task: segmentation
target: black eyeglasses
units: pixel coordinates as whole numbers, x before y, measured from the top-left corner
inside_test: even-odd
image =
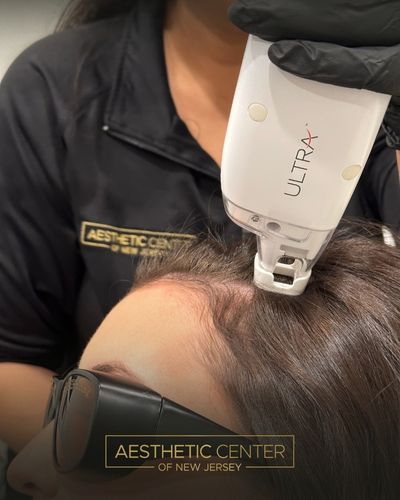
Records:
[[[174,443],[181,436],[207,436],[207,443],[215,448],[223,436],[240,437],[231,431],[161,396],[148,388],[131,384],[101,373],[77,369],[62,377],[54,377],[53,386],[46,413],[45,426],[54,420],[53,453],[56,469],[63,473],[79,473],[82,477],[109,478],[121,477],[130,473],[146,461],[140,458],[130,461],[130,469],[109,469],[105,467],[105,439],[106,435],[131,436],[153,436],[154,442],[165,442],[165,436],[174,436]],[[247,439],[240,438],[242,442],[250,443]]]

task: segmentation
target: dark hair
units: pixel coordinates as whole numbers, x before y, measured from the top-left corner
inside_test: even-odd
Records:
[[[198,242],[174,255],[143,263],[138,270],[137,283],[142,286],[160,279],[174,280],[194,291],[207,298],[207,308],[211,313],[213,326],[219,341],[209,348],[206,356],[210,367],[231,396],[248,431],[253,434],[294,434],[296,438],[296,470],[267,471],[265,476],[277,499],[295,500],[390,500],[400,498],[400,248],[390,247],[382,242],[382,228],[368,225],[363,229],[356,226],[339,229],[313,272],[308,288],[301,297],[289,297],[268,293],[253,287],[253,262],[257,245],[252,237],[236,245],[228,246],[217,240]],[[228,349],[217,349],[222,338]]]
[[[132,7],[134,0],[73,0],[69,2],[62,16],[57,29],[60,30],[103,19],[116,16],[129,11]]]

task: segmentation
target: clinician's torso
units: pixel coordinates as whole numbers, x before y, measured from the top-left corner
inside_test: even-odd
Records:
[[[93,113],[98,115],[96,119],[89,111],[77,126],[71,138],[66,169],[68,186],[71,194],[75,226],[83,263],[82,287],[78,303],[77,322],[81,346],[88,339],[104,316],[133,285],[136,265],[142,257],[153,258],[164,252],[169,252],[191,242],[195,238],[207,234],[210,228],[227,239],[241,238],[242,231],[229,221],[224,211],[219,179],[220,173],[216,164],[214,173],[200,171],[131,143],[129,137],[115,137],[112,131],[93,133],[93,120],[101,122],[101,108],[94,106]]]
[[[104,317],[133,285],[135,268],[142,257],[154,258],[162,252],[169,252],[208,232],[210,227],[227,239],[241,238],[242,230],[228,220],[224,210],[220,186],[220,168],[195,139],[188,126],[180,119],[172,99],[165,72],[160,27],[155,24],[157,5],[140,2],[142,9],[130,31],[116,78],[105,70],[103,65],[99,91],[91,91],[90,97],[79,103],[80,109],[65,131],[66,158],[64,173],[70,196],[77,242],[82,264],[81,286],[77,300],[76,323],[80,347],[84,345]],[[346,215],[376,218],[379,211],[371,211],[363,193],[365,186],[357,190]],[[99,76],[88,66],[86,78],[92,83]],[[221,123],[217,149],[222,150],[224,119]],[[110,54],[106,64],[114,65]],[[121,54],[115,53],[115,60],[119,61]],[[95,59],[93,66],[97,72]]]

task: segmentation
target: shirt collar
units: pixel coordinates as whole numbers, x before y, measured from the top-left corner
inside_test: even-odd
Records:
[[[129,17],[126,27],[121,58],[115,79],[105,118],[105,125],[110,131],[133,142],[137,145],[219,178],[220,171],[213,159],[203,150],[191,135],[183,121],[178,117],[169,88],[163,45],[163,27],[165,7],[165,0],[136,0],[135,5]]]

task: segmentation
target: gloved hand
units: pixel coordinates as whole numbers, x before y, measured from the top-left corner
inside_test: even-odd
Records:
[[[341,86],[371,90],[393,96],[384,124],[389,146],[400,149],[400,0],[240,0],[234,2],[230,10],[230,18],[241,29],[264,39],[276,42],[271,47],[269,53],[271,60],[282,69],[302,77]]]

